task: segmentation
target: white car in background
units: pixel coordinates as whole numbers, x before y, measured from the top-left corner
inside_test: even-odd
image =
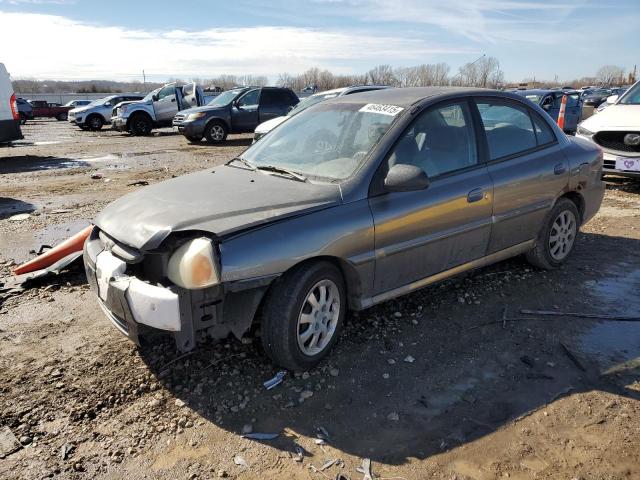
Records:
[[[254,131],[254,142],[256,141],[282,123],[289,118],[316,104],[329,99],[352,94],[381,89],[390,88],[386,86],[364,85],[346,87],[320,92],[307,97],[290,110],[287,115],[274,118],[260,124]]]
[[[603,172],[629,177],[640,178],[640,81],[635,84],[621,96],[613,101],[606,109],[582,122],[577,128],[577,136],[590,140],[602,148],[604,161]]]

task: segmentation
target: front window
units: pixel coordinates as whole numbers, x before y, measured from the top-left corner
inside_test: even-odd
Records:
[[[241,90],[230,90],[222,93],[218,95],[210,101],[207,105],[214,107],[221,107],[225,106],[229,104],[240,94]]]
[[[524,96],[526,98],[535,104],[539,104],[542,97],[542,95],[528,94]]]
[[[143,100],[147,102],[152,101],[155,94],[159,93],[161,89],[159,88],[150,92],[145,96]]]
[[[301,115],[297,115],[274,130],[243,153],[242,158],[257,167],[275,166],[288,169],[309,177],[334,181],[346,179],[356,171],[369,153],[387,131],[403,109],[395,106],[367,105],[360,103],[332,103],[317,106]]]
[[[618,103],[621,104],[636,105],[640,105],[640,81],[632,87],[623,94]]]

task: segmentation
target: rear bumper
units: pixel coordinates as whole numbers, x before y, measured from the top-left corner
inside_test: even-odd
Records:
[[[21,131],[20,126],[20,120],[0,120],[0,143],[4,143],[22,139],[24,138]]]

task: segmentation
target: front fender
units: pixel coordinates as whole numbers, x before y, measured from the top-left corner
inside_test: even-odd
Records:
[[[358,297],[369,296],[373,286],[374,262],[374,229],[372,216],[367,200],[363,199],[358,201],[333,207],[272,223],[223,240],[220,245],[221,273],[223,282],[234,282],[261,277],[277,276],[303,262],[316,258],[333,259],[340,265],[347,266],[343,270],[351,292],[357,292]],[[357,304],[357,299],[353,299],[353,304]]]

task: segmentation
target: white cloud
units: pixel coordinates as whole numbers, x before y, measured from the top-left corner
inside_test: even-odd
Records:
[[[180,30],[166,31],[132,30],[117,26],[95,25],[76,21],[60,16],[25,13],[0,12],[0,45],[16,45],[3,51],[1,58],[14,77],[30,77],[55,79],[88,78],[128,79],[139,78],[142,70],[162,78],[171,77],[215,76],[221,74],[254,74],[274,76],[281,72],[296,73],[313,66],[328,68],[336,72],[359,72],[368,67],[382,63],[427,63],[433,55],[443,54],[470,53],[468,49],[435,44],[419,37],[397,37],[353,30],[346,31],[285,27],[214,28],[189,32]],[[24,36],[23,25],[28,25],[32,35]]]

